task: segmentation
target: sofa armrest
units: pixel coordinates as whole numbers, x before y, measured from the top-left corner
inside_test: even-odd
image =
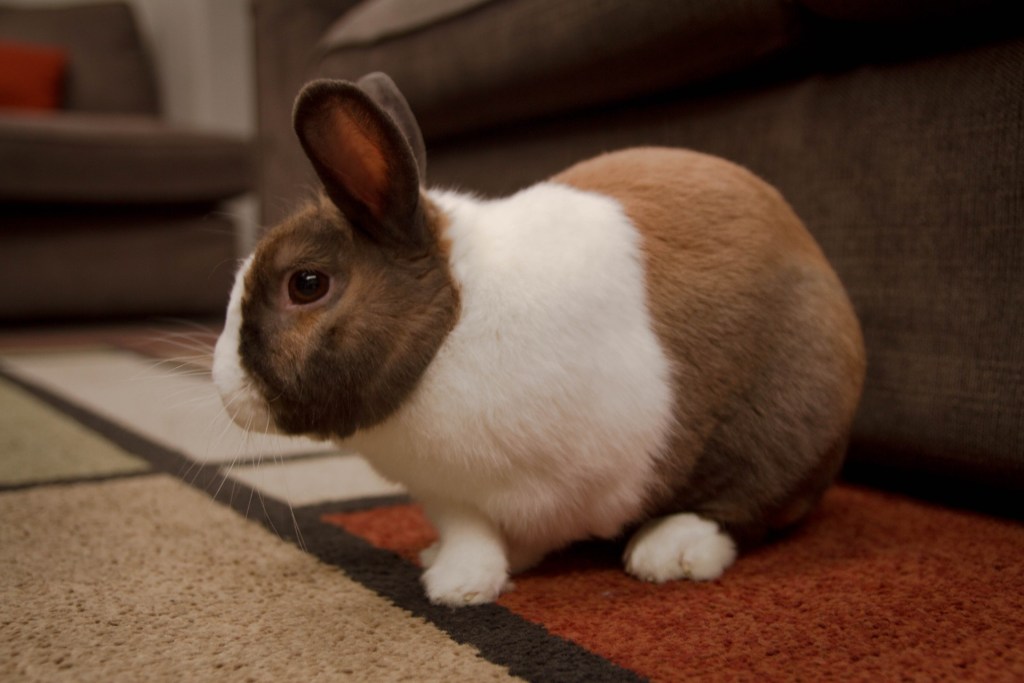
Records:
[[[303,83],[313,76],[315,47],[332,22],[357,4],[359,0],[253,0],[259,140],[260,144],[259,177],[262,222],[268,224],[278,221],[295,207],[282,199],[303,195],[302,188],[313,186],[313,177],[295,139],[291,123],[293,101]]]

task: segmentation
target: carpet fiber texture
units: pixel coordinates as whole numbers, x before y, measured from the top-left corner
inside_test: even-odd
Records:
[[[743,557],[719,581],[647,585],[623,574],[618,543],[583,543],[546,560],[493,605],[455,610],[431,606],[422,595],[415,558],[435,537],[418,506],[396,486],[377,477],[359,456],[322,444],[237,434],[220,411],[209,380],[204,349],[186,363],[157,363],[168,351],[122,334],[58,344],[0,344],[0,681],[176,680],[215,681],[351,680],[476,681],[519,679],[537,681],[889,680],[1024,681],[1024,527],[1016,522],[948,508],[849,484],[834,486],[809,522],[787,538]]]

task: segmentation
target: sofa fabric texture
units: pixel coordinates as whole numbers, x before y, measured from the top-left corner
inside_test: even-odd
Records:
[[[184,203],[212,202],[244,192],[251,186],[251,158],[246,143],[233,137],[173,127],[153,117],[70,112],[58,116],[0,116],[0,201],[108,203]]]
[[[853,465],[942,482],[951,488],[974,486],[1024,491],[1024,156],[1024,34],[1007,0],[910,0],[903,2],[812,0],[736,0],[686,3],[507,0],[440,2],[435,13],[395,19],[393,0],[368,0],[353,10],[339,1],[331,21],[323,21],[317,49],[299,61],[277,61],[273,81],[259,72],[261,137],[274,153],[274,163],[261,162],[265,224],[280,220],[316,185],[287,122],[295,92],[276,88],[314,77],[355,78],[375,69],[390,72],[424,126],[430,183],[493,195],[511,193],[588,156],[625,146],[678,145],[716,154],[746,166],[780,188],[823,247],[851,295],[864,329],[869,359],[867,381],[849,455]],[[275,28],[264,22],[258,36],[265,64],[273,62]],[[259,0],[256,15],[272,11],[278,2]]]
[[[204,316],[223,311],[236,264],[234,229],[232,218],[212,204],[191,205],[93,206],[71,204],[42,211],[30,204],[7,210],[9,224],[0,235],[0,288],[3,317],[13,320],[105,318],[133,316]]]

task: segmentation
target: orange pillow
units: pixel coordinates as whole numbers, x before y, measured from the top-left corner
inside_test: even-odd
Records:
[[[0,41],[0,107],[10,107],[26,109],[57,109],[61,104],[63,92],[63,82],[69,56],[64,49],[48,46]]]

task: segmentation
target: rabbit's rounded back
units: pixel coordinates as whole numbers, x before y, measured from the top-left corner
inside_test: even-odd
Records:
[[[817,244],[779,192],[745,169],[716,157],[679,149],[639,148],[600,156],[563,171],[553,181],[616,198],[641,234],[646,262],[648,302],[656,332],[673,365],[676,427],[662,463],[662,476],[651,502],[652,511],[693,511],[720,522],[740,540],[756,540],[767,530],[785,526],[804,515],[839,470],[861,391],[866,367],[861,329],[847,295]]]

